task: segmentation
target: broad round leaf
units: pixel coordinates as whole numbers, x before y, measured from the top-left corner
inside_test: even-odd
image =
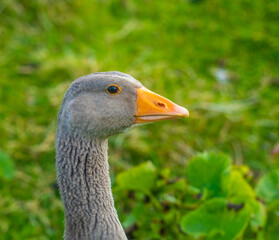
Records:
[[[211,153],[204,153],[200,154],[196,157],[192,158],[189,163],[186,170],[186,174],[189,184],[199,189],[203,192],[207,191],[210,197],[218,197],[227,195],[229,179],[230,167],[230,161],[229,157],[223,154],[219,153],[209,152]]]
[[[227,203],[226,199],[222,198],[215,198],[208,201],[201,206],[197,209],[189,213],[183,217],[181,223],[181,227],[182,231],[186,233],[195,238],[203,237],[208,240],[232,240],[236,239],[242,235],[249,221],[251,214],[251,209],[245,206],[238,210],[233,209],[229,209]]]
[[[279,171],[273,171],[261,178],[256,187],[256,192],[258,196],[262,198],[265,202],[269,204],[273,202],[274,201],[279,199]]]
[[[119,187],[128,190],[136,190],[147,191],[151,189],[154,186],[156,178],[157,175],[155,166],[150,162],[147,162],[132,168],[128,170],[117,175],[116,180],[117,183]]]

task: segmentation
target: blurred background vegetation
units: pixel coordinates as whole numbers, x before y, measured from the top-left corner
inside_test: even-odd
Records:
[[[0,7],[0,231],[1,239],[60,239],[63,234],[63,208],[56,185],[55,158],[55,140],[56,116],[64,93],[71,81],[80,76],[99,71],[118,70],[132,75],[150,89],[189,109],[191,117],[185,120],[169,121],[139,127],[110,139],[110,154],[111,176],[115,194],[115,199],[120,218],[131,239],[192,239],[180,230],[180,210],[175,203],[175,199],[184,200],[184,191],[166,195],[161,201],[155,186],[151,196],[130,189],[120,190],[115,178],[119,173],[145,162],[158,172],[157,186],[166,178],[168,183],[175,182],[180,178],[186,178],[186,167],[188,160],[199,152],[217,150],[226,153],[235,165],[248,165],[250,173],[249,183],[253,187],[261,177],[278,167],[278,158],[274,149],[279,140],[279,67],[279,1],[247,0],[221,1],[217,0],[136,1],[122,0],[69,0],[65,1],[45,0],[0,0]],[[136,220],[129,214],[140,200],[144,210],[139,206]],[[248,233],[246,239],[257,239],[255,235]],[[165,220],[166,213],[175,213]],[[275,220],[279,227],[278,211]],[[162,209],[155,204],[166,206]]]

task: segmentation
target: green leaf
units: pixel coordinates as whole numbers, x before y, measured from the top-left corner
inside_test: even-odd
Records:
[[[275,200],[269,207],[269,212],[266,227],[265,231],[264,240],[273,240],[278,239],[279,233],[279,223],[278,219],[279,205],[279,199],[277,200]]]
[[[255,200],[251,202],[250,201],[250,205],[252,209],[253,213],[252,212],[252,217],[250,223],[252,230],[256,232],[260,231],[265,225],[266,224],[267,214],[265,206],[260,202]]]
[[[219,153],[209,152],[211,153],[203,153],[191,159],[187,167],[186,172],[189,184],[199,189],[203,192],[207,192],[209,197],[213,197],[226,196],[228,188],[230,168],[230,161],[229,157],[223,154]]]
[[[244,177],[240,169],[233,169],[231,172],[230,178],[229,189],[229,201],[235,203],[244,203],[246,207],[251,209],[252,215],[250,223],[252,230],[256,232],[263,228],[266,222],[266,214],[267,216],[266,210],[262,203],[256,200],[256,195],[253,189]]]
[[[6,180],[9,180],[13,178],[14,176],[14,165],[12,160],[9,155],[2,151],[0,151],[0,177]]]
[[[167,183],[164,181],[157,181],[157,187],[160,183],[162,186],[162,191],[167,192],[169,192],[186,191],[188,186],[187,185],[186,180],[181,178],[182,179],[180,179],[175,182],[170,184],[170,183],[165,184]]]
[[[199,191],[201,190],[190,185],[188,186],[187,187],[187,192],[192,195],[195,195],[200,194],[201,191]]]
[[[276,171],[272,171],[263,177],[261,178],[256,187],[256,191],[257,195],[258,196],[263,199],[266,203],[270,204],[274,201],[278,199],[279,199],[279,172],[278,170]]]
[[[151,189],[154,186],[157,174],[155,166],[150,162],[147,162],[132,168],[126,171],[121,173],[116,177],[116,181],[119,187],[123,189],[130,190],[136,190],[147,191]]]
[[[124,222],[123,220],[123,224],[122,222],[124,228],[127,228],[136,222],[136,221],[140,216],[144,210],[144,205],[141,203],[137,203],[136,206],[134,206],[131,213],[126,216],[125,217]]]
[[[249,199],[255,199],[255,193],[253,189],[238,170],[232,170],[230,175],[229,186],[229,197],[230,201],[235,201],[239,202],[248,200]]]
[[[190,235],[195,238],[204,237],[205,239],[224,240],[232,240],[236,239],[242,235],[249,221],[251,214],[251,210],[245,206],[237,211],[233,209],[228,209],[227,205],[227,201],[223,198],[213,198],[202,205],[197,209],[189,213],[183,217],[181,223],[181,227],[182,231]]]

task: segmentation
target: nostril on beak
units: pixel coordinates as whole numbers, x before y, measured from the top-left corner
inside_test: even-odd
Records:
[[[157,102],[156,105],[161,108],[167,109],[167,107],[165,103]]]

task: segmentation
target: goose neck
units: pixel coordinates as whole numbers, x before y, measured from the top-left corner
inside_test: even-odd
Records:
[[[88,139],[77,136],[63,135],[58,132],[56,142],[56,161],[58,182],[65,209],[65,239],[68,240],[113,239],[126,239],[124,231],[119,221],[114,205],[109,174],[109,167],[107,153],[108,144],[107,139]]]

